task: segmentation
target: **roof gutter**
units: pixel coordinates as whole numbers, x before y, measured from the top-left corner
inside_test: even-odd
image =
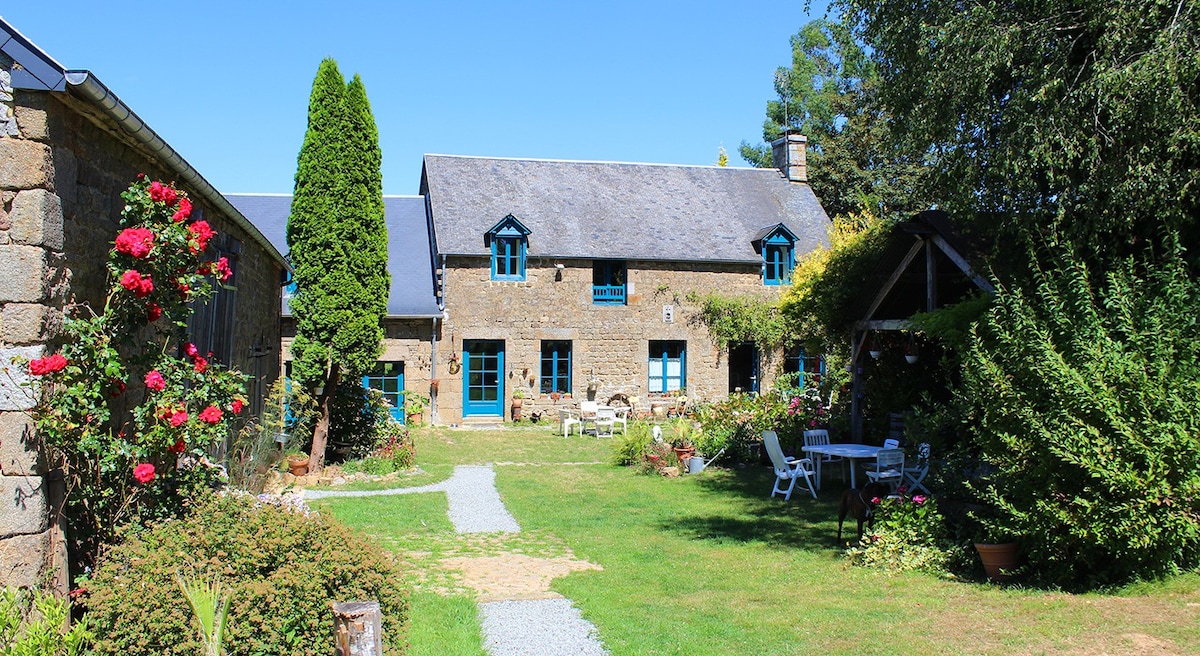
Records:
[[[228,216],[262,246],[273,259],[287,270],[291,271],[290,264],[262,233],[198,172],[88,70],[69,70],[64,73],[69,89],[98,106],[111,118],[123,127],[129,135],[158,155],[167,166],[179,176],[180,180],[196,190],[208,203]]]

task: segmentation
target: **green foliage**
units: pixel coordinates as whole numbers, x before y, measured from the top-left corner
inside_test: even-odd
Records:
[[[701,429],[691,438],[699,452],[712,458],[720,449],[727,449],[722,459],[734,462],[749,462],[757,459],[755,446],[761,442],[762,430],[776,430],[785,451],[791,453],[798,452],[804,430],[826,426],[829,415],[821,389],[821,376],[808,373],[806,388],[782,386],[768,393],[758,394],[732,393],[726,400],[707,404],[699,404],[695,409],[695,417]],[[780,378],[782,383],[794,382],[795,378]]]
[[[1139,578],[1153,578],[1200,566],[1200,334],[1200,288],[1179,255],[1126,262],[1105,275],[1093,277],[1079,261],[1051,253],[1048,268],[1034,268],[1025,284],[999,287],[993,308],[977,329],[965,359],[961,394],[976,432],[974,448],[992,470],[976,487],[998,514],[984,525],[1022,536],[1034,575],[1040,580],[1068,587],[1112,584]]]
[[[368,455],[381,446],[395,422],[391,414],[391,409],[380,391],[362,387],[358,379],[340,383],[332,400],[332,416],[329,447],[348,447],[347,457],[360,458]]]
[[[863,541],[846,552],[852,563],[860,566],[880,568],[891,572],[908,571],[924,571],[945,575],[965,565],[965,548],[953,542],[947,525],[934,499],[921,495],[905,496],[890,497],[880,500],[874,513],[874,525],[871,531],[863,536]]]
[[[96,654],[191,656],[200,650],[190,611],[175,579],[178,573],[219,583],[229,591],[226,651],[230,656],[286,653],[301,656],[327,655],[334,640],[330,602],[367,599],[380,601],[383,617],[386,654],[403,653],[408,611],[402,576],[388,556],[339,524],[327,519],[259,502],[250,496],[213,496],[186,518],[158,525],[109,550],[89,583],[89,614],[98,636]]]
[[[68,630],[67,625],[70,612],[70,603],[51,594],[37,590],[27,591],[6,587],[0,590],[0,656],[81,656],[88,653],[88,647],[93,638],[86,619],[72,623]]]
[[[297,453],[306,448],[313,427],[318,417],[314,401],[304,388],[280,377],[270,387],[261,412],[244,425],[232,441],[226,460],[230,485],[250,492],[261,492],[269,470],[278,464],[283,453],[291,451]],[[282,445],[277,441],[281,435],[285,438]]]
[[[332,58],[321,62],[310,97],[307,132],[300,152],[287,234],[297,291],[290,304],[297,323],[297,336],[292,346],[295,379],[306,388],[325,384],[331,366],[337,366],[350,378],[359,377],[374,365],[383,336],[379,321],[385,315],[390,282],[387,270],[387,234],[384,219],[377,129],[360,79],[356,77],[348,87]]]
[[[832,353],[839,348],[848,351],[847,335],[864,310],[863,299],[873,297],[874,272],[894,224],[890,221],[881,220],[870,214],[835,219],[830,229],[830,248],[819,247],[799,258],[793,276],[793,283],[780,300],[780,311],[790,338],[819,345],[821,352]]]
[[[1171,231],[1180,231],[1187,247],[1197,244],[1200,173],[1200,57],[1200,4],[1175,0],[1015,0],[971,0],[953,3],[914,3],[903,0],[842,0],[850,22],[873,51],[882,77],[881,96],[901,135],[916,152],[928,153],[932,169],[923,189],[953,216],[976,220],[979,228],[990,231],[1015,223],[1030,230],[1056,231],[1096,261],[1114,261]]]
[[[223,656],[223,645],[228,608],[229,597],[223,595],[223,586],[218,580],[203,581],[177,576],[177,582],[189,605],[196,620],[196,628],[205,656]]]
[[[342,470],[348,473],[363,472],[374,475],[381,475],[411,469],[415,464],[415,446],[406,428],[392,421],[384,430],[384,436],[379,447],[368,456],[360,459],[348,461],[342,465]]]
[[[843,24],[819,18],[807,24],[791,37],[792,67],[776,69],[775,92],[781,98],[767,103],[767,117],[763,127],[763,138],[769,145],[741,144],[740,153],[747,162],[766,169],[774,166],[769,142],[782,137],[785,129],[798,130],[808,137],[808,181],[827,212],[832,216],[868,211],[884,216],[903,216],[927,207],[913,191],[922,172],[920,156],[911,156],[893,144],[889,116],[877,101],[880,83],[877,65]]]
[[[642,462],[653,443],[653,438],[650,425],[640,421],[635,421],[629,424],[628,431],[612,439],[609,461],[613,466],[631,466]]]
[[[732,344],[752,341],[764,350],[771,350],[780,346],[783,340],[784,328],[777,305],[773,300],[757,296],[728,296],[714,292],[698,298],[701,306],[697,318],[707,327],[715,345],[725,348]]]
[[[978,293],[958,303],[946,306],[930,312],[918,312],[910,317],[912,330],[926,335],[936,340],[949,349],[955,352],[961,352],[966,345],[974,326],[984,315],[991,304],[991,295]]]

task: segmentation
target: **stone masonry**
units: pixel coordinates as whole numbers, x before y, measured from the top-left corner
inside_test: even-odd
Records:
[[[58,586],[65,586],[65,545],[49,502],[62,488],[37,441],[35,427],[25,412],[34,405],[34,393],[26,386],[25,361],[53,352],[60,337],[64,309],[102,306],[107,289],[105,261],[124,205],[119,195],[139,173],[168,181],[175,178],[154,155],[87,104],[66,93],[17,91],[12,105],[17,136],[0,135],[0,366],[6,370],[0,374],[0,578],[10,585],[31,586],[49,574]],[[206,205],[194,190],[187,189],[201,214],[216,230],[227,232],[243,243],[238,265],[234,366],[259,378],[250,382],[252,395],[264,391],[279,370],[279,320],[281,267],[229,219]]]
[[[449,257],[445,280],[445,294],[448,317],[439,337],[435,377],[441,378],[438,423],[462,422],[462,375],[448,374],[450,355],[461,357],[463,339],[505,340],[505,395],[508,399],[519,384],[528,391],[524,412],[554,408],[550,398],[539,393],[541,340],[572,340],[572,399],[587,399],[588,380],[597,379],[600,387],[590,396],[605,402],[615,393],[641,397],[643,408],[654,395],[647,394],[649,340],[686,340],[686,393],[690,398],[710,399],[727,397],[729,371],[726,350],[715,345],[706,326],[697,320],[698,307],[686,300],[690,292],[775,297],[781,288],[764,286],[758,266],[719,263],[627,262],[627,305],[595,305],[592,301],[592,260],[528,260],[526,282],[501,282],[490,280],[490,262],[486,257]],[[674,306],[673,322],[664,323],[664,306]],[[761,374],[765,385],[772,378],[772,371],[765,365]],[[556,280],[555,261],[563,264],[561,280]]]

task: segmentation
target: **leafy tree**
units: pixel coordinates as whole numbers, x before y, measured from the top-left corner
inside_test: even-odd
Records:
[[[1042,231],[1050,240],[1064,238],[1089,252],[1117,260],[1171,230],[1180,230],[1186,247],[1196,246],[1200,205],[1200,49],[1200,6],[1193,0],[968,0],[952,3],[887,0],[841,0],[851,26],[871,48],[880,73],[879,97],[895,120],[898,136],[929,157],[933,171],[922,186],[925,194],[955,216],[991,229],[1014,224]]]
[[[798,130],[808,137],[808,172],[810,184],[830,216],[868,210],[880,215],[902,216],[926,208],[920,197],[914,193],[914,185],[921,172],[919,156],[910,156],[892,143],[889,125],[890,119],[876,100],[880,79],[875,64],[844,25],[820,19],[807,23],[791,40],[793,65],[776,69],[775,90],[780,99],[768,102],[762,137],[769,144],[753,145],[743,142],[739,150],[743,159],[756,166],[767,168],[774,166],[769,142],[782,137],[786,129]]]
[[[331,413],[329,401],[343,375],[358,377],[370,369],[379,353],[383,334],[379,322],[385,314],[390,281],[387,271],[387,234],[384,219],[377,129],[360,79],[356,76],[348,87],[332,58],[321,62],[310,96],[308,126],[298,160],[294,194],[287,232],[297,291],[290,304],[297,323],[297,334],[292,346],[295,378],[306,387],[322,387],[318,402],[322,413],[314,431],[309,467],[319,471],[323,463]]]

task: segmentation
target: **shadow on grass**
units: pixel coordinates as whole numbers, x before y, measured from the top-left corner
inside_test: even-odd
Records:
[[[716,514],[701,514],[684,511],[672,521],[662,523],[660,529],[683,535],[691,539],[721,542],[764,542],[792,548],[840,553],[847,539],[854,541],[857,527],[853,518],[847,518],[842,544],[836,541],[838,501],[848,484],[828,483],[814,500],[803,481],[798,481],[790,501],[784,501],[782,494],[771,499],[770,492],[774,483],[774,472],[768,467],[751,465],[706,475],[697,482],[704,494],[727,499],[729,511]]]

